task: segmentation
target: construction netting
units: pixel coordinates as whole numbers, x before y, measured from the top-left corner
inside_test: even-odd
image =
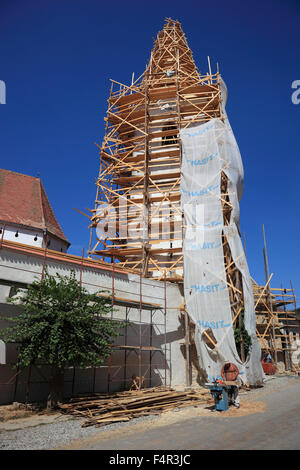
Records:
[[[222,86],[223,115],[225,119],[214,118],[205,123],[182,129],[180,133],[182,148],[181,202],[185,223],[183,247],[184,261],[184,287],[186,307],[188,313],[195,325],[195,343],[204,380],[212,382],[218,377],[225,360],[233,363],[238,367],[241,381],[255,387],[263,382],[264,375],[261,364],[261,352],[256,333],[256,324],[254,300],[251,279],[239,231],[239,202],[242,195],[244,178],[242,161],[238,146],[225,112],[226,88],[223,81]],[[244,325],[251,340],[250,350],[244,362],[240,358],[236,345],[234,335],[235,313],[243,315]],[[242,286],[232,285],[226,277],[226,264],[224,256],[224,237],[226,237],[234,264],[241,274]],[[225,197],[221,191],[221,174],[227,178],[227,204],[231,207],[229,223],[224,223],[222,201]],[[233,307],[229,294],[229,288],[242,293],[243,303],[239,310]]]

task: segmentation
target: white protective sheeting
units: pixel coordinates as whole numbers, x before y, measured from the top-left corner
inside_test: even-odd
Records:
[[[261,351],[256,335],[256,322],[252,284],[239,232],[239,203],[243,190],[243,165],[238,147],[227,117],[224,121],[216,118],[206,123],[180,130],[182,145],[181,203],[185,219],[185,233],[183,245],[184,263],[184,285],[186,306],[188,313],[195,324],[195,340],[204,381],[213,381],[219,376],[225,360],[232,362],[239,368],[241,381],[253,386],[262,384],[264,376],[261,364]],[[245,307],[244,320],[246,329],[251,338],[252,346],[245,363],[241,361],[236,348],[233,330],[233,321],[227,284],[222,243],[222,230],[227,238],[235,264],[242,274],[242,285]],[[232,210],[229,226],[224,226],[223,220],[221,194],[221,171],[228,176],[228,192]],[[203,330],[211,329],[218,345],[212,349],[204,341]]]

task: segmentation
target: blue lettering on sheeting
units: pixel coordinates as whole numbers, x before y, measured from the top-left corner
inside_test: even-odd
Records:
[[[191,285],[191,289],[193,289],[197,292],[206,293],[215,293],[219,291],[224,290],[226,287],[226,283],[225,285],[217,284],[210,284],[206,285],[202,284],[201,285],[197,284],[193,285]]]
[[[192,285],[191,288],[195,290],[197,292],[207,293],[211,293],[218,292],[219,286],[219,284],[211,284],[207,285],[201,284],[203,285]]]
[[[197,197],[206,195],[219,187],[219,185],[211,185],[206,188],[199,191],[193,191],[181,190],[181,192],[184,196],[185,195],[193,197],[197,196]]]
[[[217,244],[214,243],[216,242],[212,242],[196,243],[191,242],[186,244],[186,250],[194,251],[195,250],[215,249],[221,245],[221,242]]]
[[[204,129],[202,129],[192,132],[188,132],[184,134],[189,137],[190,137],[198,135],[201,135],[208,131],[210,129],[214,127],[214,123],[210,123],[212,124],[208,124]]]
[[[197,322],[197,326],[204,329],[209,329],[207,328],[214,329],[220,329],[229,327],[233,324],[231,323],[224,323],[224,320],[212,321],[198,320]]]
[[[222,224],[221,222],[213,221],[211,222],[207,223],[209,224],[204,224],[204,227],[214,227],[218,226]]]
[[[215,158],[218,154],[218,152],[214,153],[216,154],[212,154],[208,157],[203,158],[200,160],[193,160],[187,159],[187,162],[191,164],[192,166],[203,165],[207,164],[207,163]]]

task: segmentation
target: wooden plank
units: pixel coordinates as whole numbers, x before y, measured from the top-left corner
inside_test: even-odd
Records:
[[[172,172],[156,174],[151,174],[150,177],[153,180],[169,180],[176,179],[180,177],[180,171],[176,171],[178,172]],[[139,181],[143,175],[139,175],[135,176],[132,176],[116,178],[115,181],[116,183],[121,185]]]
[[[135,93],[130,94],[119,97],[113,97],[109,98],[109,104],[114,105],[120,107],[126,105],[126,106],[135,104],[144,99],[144,95],[143,94],[139,92],[135,92]]]

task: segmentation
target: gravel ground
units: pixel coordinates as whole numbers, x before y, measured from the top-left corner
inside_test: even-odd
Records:
[[[131,426],[139,422],[155,422],[157,416],[153,415],[134,419],[129,422],[119,423],[115,423],[99,428],[94,426],[83,428],[81,426],[83,419],[71,417],[67,420],[59,421],[59,416],[55,422],[23,427],[21,429],[5,430],[0,430],[0,450],[51,450],[69,443],[73,440],[87,437],[100,432],[107,432],[115,429],[119,429],[123,427],[127,429]],[[14,428],[17,420],[14,420]]]
[[[93,426],[85,428],[81,427],[82,419],[78,419],[73,417],[69,419],[64,416],[62,418],[58,415],[56,419],[52,419],[50,423],[46,421],[41,424],[36,424],[30,418],[20,421],[20,429],[14,429],[8,430],[8,425],[0,424],[0,450],[48,450],[63,446],[71,442],[72,440],[89,437],[96,433],[111,431],[115,429],[123,430],[124,427],[124,432],[138,423],[154,424],[160,417],[155,415],[133,419],[129,422],[119,423],[115,423],[99,428]],[[250,398],[261,397],[270,390],[284,385],[296,376],[283,376],[269,376],[266,381],[264,387],[246,392],[241,391],[241,397],[247,396]],[[182,409],[177,415],[184,418],[184,412]],[[16,428],[19,420],[14,420],[13,426]],[[203,407],[207,406],[204,403]]]

